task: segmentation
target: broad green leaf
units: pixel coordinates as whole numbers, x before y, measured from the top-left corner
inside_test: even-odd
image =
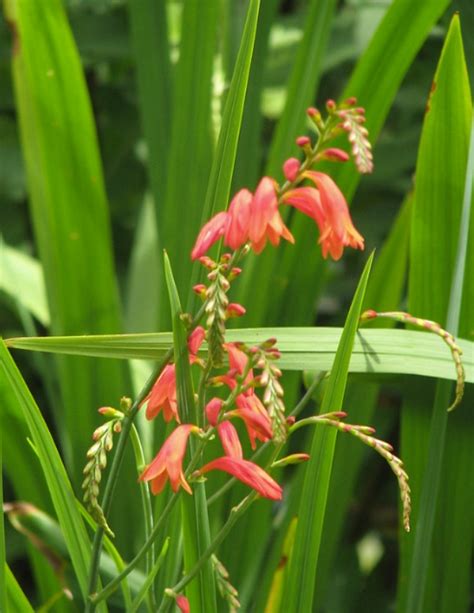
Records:
[[[16,248],[8,246],[0,238],[0,289],[28,310],[44,326],[48,326],[50,322],[49,312],[46,295],[42,267],[37,260]]]
[[[14,32],[12,64],[18,115],[29,186],[29,195],[35,238],[45,277],[52,332],[56,334],[75,334],[120,331],[121,325],[106,198],[97,141],[90,102],[79,56],[60,0],[39,3],[5,0],[6,14]],[[95,409],[99,406],[115,403],[128,388],[125,364],[96,364],[87,360],[59,358],[58,365],[62,412],[61,424],[56,424],[59,433],[68,433],[60,440],[66,463],[76,485],[80,483],[84,454],[97,421]],[[114,505],[118,538],[131,545],[132,536],[129,531],[120,534],[119,526],[124,517],[135,517],[136,510],[126,498]]]
[[[77,509],[75,498],[66,472],[57,449],[44,420],[36,404],[2,340],[0,348],[1,377],[13,391],[15,395],[29,429],[31,439],[34,446],[45,477],[49,492],[70,553],[72,563],[84,598],[87,593],[87,575],[91,544],[81,517]]]
[[[384,18],[377,29],[365,53],[361,56],[352,76],[341,97],[356,96],[365,109],[371,142],[376,141],[404,76],[433,26],[449,4],[449,0],[433,0],[429,2],[414,3],[409,0],[395,0],[390,6]],[[304,215],[296,214],[290,228],[296,239],[296,245],[283,245],[276,256],[273,252],[263,253],[251,272],[248,266],[238,301],[246,306],[252,302],[252,309],[248,309],[247,321],[252,325],[278,321],[284,325],[302,325],[312,322],[314,317],[314,304],[324,282],[325,265],[318,251],[314,227]],[[351,163],[337,169],[331,168],[331,175],[350,202],[360,178]],[[255,300],[254,287],[259,287],[259,300]],[[312,292],[301,292],[301,287],[312,287]],[[292,142],[298,134],[294,134],[290,136]],[[305,261],[305,266],[300,265],[301,261]],[[299,299],[293,300],[297,294]],[[375,165],[377,160],[375,151]]]
[[[455,381],[456,375],[450,351],[443,341],[437,336],[417,331],[397,329],[391,330],[362,328],[357,334],[350,364],[350,373],[405,374],[444,378]],[[89,356],[128,359],[134,358],[149,359],[161,359],[172,344],[172,336],[169,332],[131,335],[108,335],[73,337],[59,337],[11,338],[6,341],[8,347],[28,350]],[[229,342],[241,341],[252,344],[256,344],[276,336],[281,354],[280,366],[285,370],[329,370],[341,336],[341,328],[310,327],[306,328],[270,328],[228,330],[226,337]],[[463,351],[463,361],[467,382],[474,382],[474,342],[458,338],[459,345]],[[204,344],[202,350],[207,350]]]
[[[5,567],[6,588],[5,592],[2,591],[8,605],[0,610],[7,612],[8,611],[20,611],[26,613],[33,613],[34,609],[33,609],[23,591],[16,580],[16,579],[8,566]]]
[[[441,380],[437,385],[433,407],[431,390],[409,399],[402,416],[402,456],[411,479],[413,491],[418,492],[413,509],[413,538],[402,538],[402,550],[398,605],[401,611],[413,613],[435,608],[441,610],[463,610],[468,606],[470,581],[468,569],[472,538],[472,521],[461,519],[472,501],[472,476],[469,464],[472,458],[467,433],[472,433],[472,423],[468,426],[465,415],[446,415],[453,387]],[[448,31],[428,101],[418,156],[412,227],[409,288],[409,307],[411,311],[446,324],[447,330],[454,334],[472,329],[472,315],[467,315],[464,323],[459,320],[462,299],[467,240],[469,224],[462,216],[472,112],[468,78],[463,53],[459,17],[455,16]],[[456,573],[450,573],[449,580],[434,558],[441,542],[457,559]],[[471,195],[465,199],[465,211],[469,211]],[[452,517],[460,517],[460,523],[453,523]],[[466,411],[465,402],[458,410]],[[447,473],[448,466],[455,474]]]
[[[310,458],[305,468],[305,474],[299,507],[295,541],[285,582],[284,595],[280,611],[295,611],[312,610],[314,593],[315,576],[321,541],[324,520],[326,513],[327,499],[337,432],[324,428],[318,428],[313,436],[310,452]],[[369,258],[362,274],[348,314],[331,370],[328,383],[322,403],[320,413],[326,413],[342,409],[351,355],[373,258],[373,253]]]
[[[182,423],[192,423],[200,425],[200,417],[197,413],[195,400],[187,344],[187,331],[181,316],[183,312],[168,256],[165,254],[165,276],[170,300],[173,328],[174,362],[176,369],[176,381],[178,408]],[[193,567],[208,547],[211,542],[205,483],[196,483],[193,496],[183,496],[181,501],[184,561],[184,568],[185,572]],[[217,611],[214,572],[210,559],[198,575],[189,585],[186,591],[191,610],[211,612]],[[195,451],[196,446],[192,437],[189,442],[191,453]]]

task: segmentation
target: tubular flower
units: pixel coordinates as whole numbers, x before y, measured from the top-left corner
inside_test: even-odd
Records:
[[[218,239],[224,235],[228,220],[228,216],[226,212],[219,212],[204,225],[199,234],[191,254],[191,257],[194,261],[204,255],[207,251]]]
[[[183,487],[190,495],[192,491],[186,480],[182,469],[182,465],[186,449],[188,438],[192,431],[198,432],[200,428],[191,424],[185,424],[177,427],[167,439],[154,459],[140,476],[140,480],[145,481],[151,481],[151,489],[153,494],[157,494],[162,491],[168,479],[174,492],[178,491],[179,487]]]
[[[323,257],[327,258],[328,252],[334,260],[338,260],[342,255],[345,246],[362,249],[364,248],[364,240],[354,227],[345,198],[333,180],[326,174],[315,171],[305,171],[304,176],[312,181],[318,189],[307,187],[297,188],[286,193],[284,197],[284,202],[293,206],[314,219],[320,230],[320,237],[319,242],[322,248]]]
[[[173,419],[180,423],[177,404],[176,381],[176,373],[174,364],[167,364],[163,370],[154,385],[151,391],[143,402],[147,404],[146,413],[147,420],[151,420],[156,417],[161,410],[163,410],[163,416],[166,422],[168,422]]]
[[[224,243],[232,249],[235,250],[247,242],[251,210],[252,196],[251,192],[246,189],[241,189],[233,198],[229,206],[227,224],[225,232]]]
[[[190,605],[188,599],[183,595],[178,595],[176,598],[176,604],[179,609],[182,613],[190,613]]]
[[[252,213],[249,226],[249,237],[252,248],[257,254],[261,252],[265,246],[267,238],[273,246],[278,246],[281,236],[294,244],[294,238],[284,223],[278,210],[278,201],[274,181],[268,177],[263,177],[257,187],[252,203]]]
[[[229,473],[244,483],[258,492],[262,496],[274,500],[282,500],[282,488],[259,466],[251,462],[246,460],[228,456],[224,456],[216,459],[207,464],[198,471],[199,474],[203,474],[213,470],[220,470]]]
[[[248,395],[241,394],[237,396],[236,401],[237,409],[226,414],[233,415],[242,419],[246,426],[252,449],[256,449],[256,439],[265,442],[271,439],[273,435],[271,420],[266,409],[256,394],[252,393]]]
[[[151,420],[157,416],[162,409],[166,423],[173,419],[180,423],[177,403],[176,380],[176,372],[174,364],[167,364],[155,383],[151,391],[143,401],[147,404],[146,415],[147,419]],[[188,340],[189,358],[191,364],[195,363],[198,359],[196,355],[205,337],[205,329],[198,325],[190,335]]]
[[[227,421],[222,421],[217,427],[219,437],[226,456],[228,456],[239,459],[243,459],[243,453],[237,431],[231,422]]]

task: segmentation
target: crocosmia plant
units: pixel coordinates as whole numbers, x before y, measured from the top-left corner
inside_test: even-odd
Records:
[[[1,69],[0,121],[0,195],[10,206],[0,245],[0,316],[6,341],[0,339],[0,491],[5,519],[0,526],[0,612],[255,613],[362,613],[374,611],[457,613],[472,607],[472,425],[468,409],[474,378],[474,253],[473,226],[474,144],[469,69],[463,50],[462,14],[449,12],[449,0],[374,2],[243,0],[103,0],[96,2],[3,0],[7,25],[0,33],[2,49],[10,48],[11,78]],[[466,24],[465,40],[474,38],[473,26]]]

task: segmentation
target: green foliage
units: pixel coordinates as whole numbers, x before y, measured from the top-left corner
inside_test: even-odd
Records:
[[[79,608],[94,578],[111,584],[110,610],[155,610],[167,587],[185,585],[192,611],[217,611],[225,606],[216,594],[213,565],[201,557],[217,537],[220,558],[244,610],[273,611],[344,611],[389,610],[397,599],[399,611],[464,611],[472,598],[472,419],[474,275],[472,196],[474,157],[471,87],[473,80],[473,10],[468,0],[307,2],[193,0],[166,2],[124,0],[31,2],[3,0],[6,21],[0,24],[0,329],[7,342],[0,345],[0,418],[2,434],[3,501],[30,501],[49,522],[25,521],[26,527],[66,563],[64,576],[52,569],[42,551],[9,525],[1,532],[0,609],[71,611],[74,606],[62,595],[63,577]],[[118,406],[120,396],[132,396],[128,360],[133,360],[133,384],[138,391],[157,360],[169,359],[174,349],[180,405],[190,409],[183,422],[195,422],[194,382],[187,353],[187,321],[180,303],[194,316],[197,300],[189,285],[200,279],[188,256],[200,227],[212,214],[226,209],[236,188],[253,189],[264,172],[279,181],[285,158],[300,155],[293,139],[306,132],[305,107],[355,95],[365,108],[369,133],[375,146],[375,174],[360,180],[351,163],[322,165],[353,204],[353,218],[369,249],[378,248],[369,280],[367,263],[344,327],[340,328],[367,256],[347,251],[340,262],[323,262],[311,221],[286,207],[285,219],[297,242],[247,257],[244,270],[228,297],[245,305],[248,314],[226,333],[226,340],[255,344],[275,335],[278,341],[287,409],[295,408],[301,396],[301,371],[308,371],[305,381],[331,374],[306,396],[305,416],[345,408],[350,422],[376,425],[382,436],[396,443],[401,405],[401,454],[409,474],[414,503],[411,535],[397,534],[395,482],[379,470],[380,462],[355,442],[320,427],[307,439],[302,429],[288,446],[288,452],[312,450],[309,464],[272,475],[285,486],[282,505],[247,497],[245,517],[231,510],[249,490],[237,484],[224,496],[220,476],[193,485],[194,496],[183,495],[176,507],[166,491],[155,499],[156,543],[139,569],[144,529],[135,461],[125,441],[131,422],[159,369],[148,379],[114,449],[98,495],[117,542],[97,536],[93,545],[87,527],[98,529],[75,498],[100,406]],[[456,373],[449,349],[436,335],[383,323],[356,329],[361,308],[381,310],[409,309],[414,316],[435,320],[460,338],[467,384],[464,402],[448,417]],[[135,418],[148,462],[164,440],[168,426],[145,421],[142,409]],[[369,569],[362,559],[369,536],[382,551]],[[197,565],[196,578],[187,585],[183,572]],[[397,547],[401,549],[397,593],[395,587]],[[214,445],[208,445],[203,462],[215,457]],[[169,593],[159,611],[173,606]]]

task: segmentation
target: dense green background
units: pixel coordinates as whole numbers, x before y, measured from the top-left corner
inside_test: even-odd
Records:
[[[471,90],[474,84],[474,6],[469,0],[430,2],[414,9],[412,1],[261,0],[253,57],[248,50],[259,3],[251,2],[246,33],[247,0],[178,1],[68,0],[65,4],[72,39],[59,0],[45,6],[32,0],[5,0],[4,9],[10,20],[22,11],[20,30],[0,20],[0,331],[2,336],[169,331],[171,326],[160,248],[167,248],[183,304],[188,303],[188,283],[197,273],[190,265],[189,252],[203,217],[225,207],[229,194],[243,186],[253,189],[263,172],[280,179],[283,159],[298,152],[293,139],[306,130],[304,110],[310,103],[322,107],[326,99],[356,94],[367,108],[368,127],[376,138],[374,173],[358,182],[352,170],[331,170],[351,202],[354,222],[366,240],[366,253],[346,251],[343,260],[322,265],[313,228],[301,216],[288,219],[298,244],[251,259],[235,293],[249,310],[243,325],[342,325],[368,254],[374,247],[378,250],[363,306],[381,309],[410,308],[415,314],[454,324],[462,337],[473,341],[472,231],[467,258],[464,297],[450,295],[467,158],[471,105],[457,24],[446,38],[453,14],[458,9]],[[465,612],[469,595],[469,561],[473,503],[462,483],[472,482],[472,424],[468,414],[471,389],[467,399],[449,423],[445,458],[432,494],[438,498],[433,549],[423,552],[413,535],[399,539],[396,483],[383,463],[350,440],[337,442],[319,559],[315,586],[317,611],[418,610]],[[53,358],[47,354],[15,352],[14,357],[54,436],[76,493],[79,489],[82,459],[98,419],[94,408],[131,394],[148,370],[146,365],[79,357]],[[344,405],[353,420],[374,425],[406,458],[415,500],[415,519],[425,483],[424,474],[430,445],[443,444],[443,425],[429,432],[435,385],[427,379],[400,376],[379,380],[350,376]],[[293,494],[277,516],[266,502],[259,502],[219,552],[240,592],[243,610],[263,611],[285,533],[300,500]],[[34,437],[14,410],[3,412],[4,500],[26,500],[55,515],[41,471],[26,437]],[[36,609],[60,589],[60,582],[27,539],[5,522],[7,562]],[[128,560],[142,537],[138,510],[131,496],[122,496],[114,506],[111,520],[123,556]],[[420,141],[428,97],[437,66],[443,96]],[[213,507],[210,528],[218,528],[237,493]],[[287,401],[290,406],[303,390],[299,376],[287,374]],[[12,32],[25,61],[16,68],[16,94],[11,69]],[[412,591],[416,581],[426,581],[426,601],[416,604]],[[303,482],[296,470],[282,477],[291,493]],[[4,406],[15,406],[11,391],[3,382],[0,389]],[[462,304],[461,319],[454,323],[450,301]],[[134,482],[133,466],[127,460],[123,483]],[[61,597],[51,611],[75,610]],[[149,458],[154,448],[149,431],[143,441]],[[263,542],[257,553],[240,535]],[[431,543],[430,517],[422,528]],[[52,123],[45,109],[59,109]],[[23,119],[23,153],[20,141],[20,114]],[[221,125],[228,138],[217,141]],[[412,198],[416,166],[418,191]],[[37,260],[45,272],[45,291]],[[120,530],[133,522],[136,531]],[[173,579],[159,578],[161,588]],[[381,22],[390,6],[391,19]]]

